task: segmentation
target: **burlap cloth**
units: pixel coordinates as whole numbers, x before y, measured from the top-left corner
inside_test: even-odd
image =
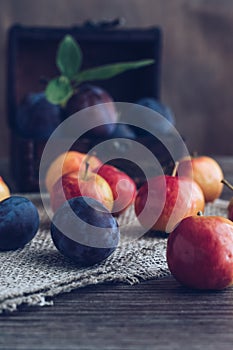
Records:
[[[41,225],[39,230],[34,239],[23,248],[16,251],[6,252],[0,252],[0,313],[6,311],[15,311],[21,304],[45,306],[44,305],[53,305],[52,297],[61,293],[70,291],[76,288],[107,282],[120,282],[134,284],[144,280],[160,278],[170,274],[166,262],[166,247],[167,239],[165,236],[159,237],[151,234],[132,242],[122,242],[113,254],[104,262],[98,265],[92,267],[80,269],[61,255],[56,249],[50,237],[50,223],[41,202],[39,195],[27,195],[36,205],[39,211],[41,220]],[[205,214],[216,214],[226,216],[227,201],[218,200],[214,203],[206,206]],[[131,221],[130,230],[134,230],[138,223],[135,217],[133,209],[131,207],[119,220],[123,222]]]

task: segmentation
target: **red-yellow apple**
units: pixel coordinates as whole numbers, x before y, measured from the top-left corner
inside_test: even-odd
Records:
[[[101,203],[110,211],[112,210],[113,206],[113,196],[112,191],[109,185],[106,180],[99,175],[89,171],[80,170],[79,172],[74,172],[67,174],[63,176],[54,184],[50,193],[50,199],[51,207],[54,212],[67,200],[75,197],[82,196],[90,197],[95,199]]]
[[[233,220],[233,198],[232,198],[229,203],[228,206],[228,217],[232,222]]]
[[[1,176],[0,177],[0,201],[1,201],[9,197],[10,197],[10,191],[8,186],[5,182]]]
[[[199,289],[220,290],[232,285],[233,281],[233,223],[229,220],[220,216],[202,216],[196,215],[183,219],[180,223],[169,235],[167,246],[167,260],[168,266],[173,276],[182,284],[189,287]]]
[[[136,194],[136,185],[132,178],[131,178],[124,172],[115,167],[110,165],[104,164],[99,169],[93,170],[101,176],[107,181],[111,188],[113,193],[114,203],[113,207],[112,214],[117,216],[124,212],[130,205],[134,203],[135,198]]]
[[[185,177],[170,176],[166,175],[160,175],[162,176],[157,176],[150,179],[139,189],[135,201],[135,212],[141,225],[148,230],[163,231],[168,233],[172,231],[177,223],[181,221],[184,217],[195,214],[199,211],[203,211],[205,203],[203,192],[197,183],[189,178]]]
[[[228,217],[232,222],[233,220],[233,198],[232,196],[231,200],[230,200],[227,208],[228,212]],[[223,179],[222,182],[224,184],[230,189],[233,191],[233,185],[230,183],[225,179]]]
[[[99,158],[93,155],[90,155],[76,151],[69,151],[61,154],[51,163],[46,173],[45,183],[47,189],[49,193],[53,186],[61,176],[61,175],[65,175],[72,172],[79,171],[80,167],[85,168],[85,163],[88,157],[88,161],[90,170],[95,168],[101,165],[102,163]]]
[[[195,156],[197,157],[185,158],[180,160],[178,168],[178,172],[181,171],[185,175],[193,178],[199,185],[203,191],[205,199],[205,202],[211,202],[220,197],[224,185],[220,182],[223,178],[223,172],[220,166],[216,161],[216,160],[210,157],[206,156]],[[191,168],[186,166],[189,165],[191,160]],[[187,169],[187,175],[185,172]]]

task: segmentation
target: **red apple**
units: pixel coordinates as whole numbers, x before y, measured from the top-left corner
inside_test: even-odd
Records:
[[[228,206],[228,217],[232,222],[233,220],[233,198],[232,198],[229,203]]]
[[[200,210],[204,210],[204,196],[202,191],[198,184],[189,178],[165,175],[157,176],[150,179],[139,189],[135,201],[135,212],[141,225],[145,227],[148,230],[163,231],[168,233],[172,231],[177,223],[181,221],[184,217],[196,214]]]
[[[134,202],[136,194],[136,185],[132,178],[131,178],[124,172],[115,167],[110,165],[105,164],[98,168],[94,171],[101,176],[107,181],[111,188],[113,194],[114,202],[113,207],[112,214],[117,216],[122,213]]]
[[[2,201],[7,198],[10,197],[10,191],[8,186],[5,182],[1,176],[0,177],[0,201]]]
[[[54,212],[67,200],[76,197],[81,196],[85,196],[90,197],[95,199],[101,203],[110,211],[112,210],[113,206],[113,196],[112,191],[109,185],[106,180],[99,175],[94,173],[90,171],[85,171],[81,170],[78,172],[74,172],[66,174],[59,179],[53,186],[50,192],[50,201],[52,209]]]
[[[228,212],[228,217],[232,222],[233,220],[233,197],[232,197],[229,203],[227,208]],[[230,189],[233,191],[233,185],[229,183],[226,179],[223,179],[222,182],[224,184]]]
[[[233,223],[229,220],[220,216],[202,216],[196,215],[183,219],[180,223],[169,235],[167,246],[167,261],[169,269],[175,278],[182,284],[191,288],[212,290],[220,290],[232,285],[233,281]]]
[[[206,156],[195,156],[197,157],[186,158],[182,159],[179,163],[178,172],[182,170],[182,173],[187,176],[192,177],[199,185],[203,191],[205,199],[205,202],[211,202],[220,197],[224,185],[220,182],[223,178],[223,174],[222,170],[220,166],[216,161],[216,160],[210,157]],[[185,165],[190,164],[191,160],[191,167]],[[187,173],[185,174],[186,169]]]

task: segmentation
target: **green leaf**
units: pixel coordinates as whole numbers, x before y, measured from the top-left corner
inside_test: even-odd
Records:
[[[48,101],[54,104],[58,104],[64,106],[72,95],[73,95],[73,89],[68,78],[64,76],[60,76],[53,79],[49,82],[45,90],[45,94]]]
[[[150,59],[146,59],[148,60],[144,60],[129,62],[117,63],[106,65],[101,66],[81,71],[74,77],[75,83],[76,81],[79,85],[81,82],[88,81],[99,80],[108,79],[113,77],[128,70],[138,68],[149,65],[154,63],[154,60]]]
[[[76,41],[75,41],[71,35],[66,35],[60,44],[58,50],[56,60],[57,67],[58,67],[62,75],[66,76],[71,79],[77,74],[81,66],[82,60],[82,52],[80,47]]]

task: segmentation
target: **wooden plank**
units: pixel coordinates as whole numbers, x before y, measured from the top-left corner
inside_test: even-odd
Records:
[[[190,290],[180,286],[172,277],[143,283],[135,286],[121,285],[104,285],[85,288],[55,298],[55,306],[40,308],[21,308],[20,312],[0,317],[0,325],[1,329],[0,344],[2,350],[19,349],[29,350],[39,349],[43,350],[58,349],[143,349],[179,349],[189,347],[189,349],[218,349],[224,345],[224,349],[232,349],[233,334],[232,330],[233,314],[232,289],[219,292],[204,293]]]

